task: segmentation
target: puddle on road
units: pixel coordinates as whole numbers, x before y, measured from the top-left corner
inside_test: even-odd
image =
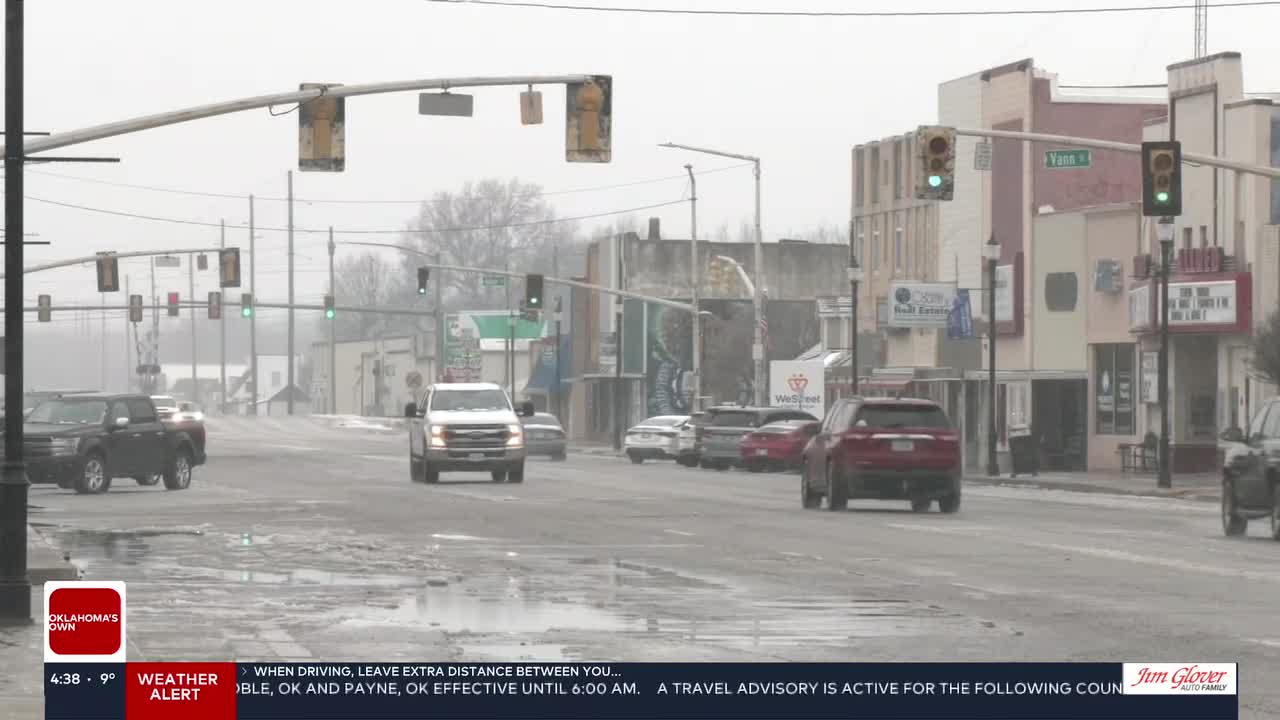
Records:
[[[420,590],[412,597],[388,607],[365,606],[344,608],[336,612],[342,624],[357,626],[389,625],[436,629],[444,632],[537,634],[555,629],[616,632],[628,629],[627,619],[604,610],[580,604],[558,603],[507,596],[488,598],[476,597],[453,587],[445,588],[428,587]]]

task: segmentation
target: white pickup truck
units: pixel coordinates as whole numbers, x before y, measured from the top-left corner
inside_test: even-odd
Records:
[[[410,438],[410,475],[413,482],[437,483],[441,472],[489,472],[494,482],[523,483],[526,449],[521,418],[534,415],[533,403],[525,402],[517,410],[499,385],[488,383],[445,383],[429,386],[421,405],[410,403],[405,406]]]

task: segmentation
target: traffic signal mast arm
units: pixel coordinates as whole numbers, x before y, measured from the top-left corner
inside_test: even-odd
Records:
[[[715,255],[713,260],[717,260],[727,264],[735,269],[748,294],[754,296],[756,291],[754,284],[745,270],[740,263],[731,257]]]

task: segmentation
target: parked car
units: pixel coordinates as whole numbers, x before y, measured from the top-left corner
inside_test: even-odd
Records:
[[[705,424],[707,415],[702,412],[696,412],[686,421],[678,427],[676,463],[686,467],[696,467],[699,461],[698,428]]]
[[[819,421],[810,413],[789,409],[764,407],[718,406],[707,409],[707,422],[698,430],[699,463],[701,467],[722,470],[742,464],[740,444],[745,435],[768,424],[790,420]]]
[[[1248,427],[1224,449],[1222,483],[1221,516],[1224,534],[1228,536],[1240,536],[1246,533],[1249,520],[1266,516],[1270,518],[1270,533],[1273,539],[1280,540],[1280,486],[1275,482],[1280,470],[1280,399],[1273,399],[1262,406],[1250,421]]]
[[[818,420],[786,420],[766,425],[745,435],[740,444],[741,464],[751,472],[791,470],[799,469],[804,448],[812,437],[817,434],[820,424]]]
[[[954,513],[960,509],[962,472],[959,437],[943,409],[932,400],[899,398],[846,398],[836,402],[813,439],[804,450],[800,480],[802,507],[817,508],[825,495],[829,510],[844,510],[851,499],[908,500],[915,512],[926,512],[937,499],[941,512]]]
[[[567,444],[565,432],[560,422],[554,415],[547,413],[535,413],[531,416],[521,420],[525,431],[526,456],[546,456],[555,461],[562,461],[566,460]]]
[[[494,482],[520,483],[524,481],[526,450],[522,419],[534,415],[533,404],[526,401],[517,409],[502,388],[493,383],[442,383],[429,386],[422,406],[410,401],[404,409],[408,420],[410,475],[413,482],[437,483],[441,472],[489,472]]]
[[[632,463],[638,464],[647,459],[676,459],[679,455],[679,427],[689,420],[689,416],[677,415],[651,417],[628,429],[624,441],[624,451]]]
[[[84,395],[66,395],[41,401],[28,415],[24,427],[24,444],[27,475],[32,483],[54,483],[82,494],[94,494],[108,491],[114,477],[132,477],[140,484],[149,485],[154,477],[162,478],[166,489],[179,490],[189,488],[193,468],[206,462],[203,447],[196,444],[188,433],[164,424],[151,400],[143,395],[88,394]]]

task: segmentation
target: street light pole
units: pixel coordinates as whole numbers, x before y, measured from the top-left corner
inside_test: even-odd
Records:
[[[1156,226],[1161,250],[1161,265],[1158,283],[1159,331],[1158,378],[1158,398],[1161,419],[1158,443],[1158,488],[1168,488],[1172,487],[1169,440],[1170,429],[1169,408],[1169,343],[1168,324],[1169,312],[1168,301],[1174,233],[1174,217],[1167,216],[1161,218]]]
[[[555,330],[555,415],[561,422],[562,426],[565,425],[562,405],[562,379],[561,356],[562,308],[563,296],[557,296],[554,308]]]
[[[258,357],[256,345],[256,309],[252,309],[250,316],[250,352],[251,356],[250,369],[250,403],[249,414],[256,416],[258,412]],[[250,294],[254,303],[257,303],[256,286],[256,270],[254,196],[249,195],[249,238]]]
[[[287,245],[288,303],[290,307],[288,314],[287,365],[287,414],[293,416],[295,408],[294,399],[295,369],[296,362],[294,348],[295,334],[294,299],[294,228],[293,173],[290,169],[287,176],[288,207],[287,214],[288,218]]]
[[[1000,250],[994,232],[983,249],[987,261],[988,281],[988,312],[989,316],[988,343],[988,382],[989,386],[987,448],[987,475],[991,477],[999,476],[997,452],[997,394],[996,371],[996,340],[997,336],[996,299],[997,266]]]
[[[759,157],[725,152],[709,149],[667,142],[659,145],[660,147],[680,149],[706,154],[743,160],[753,164],[755,202],[754,215],[755,244],[754,251],[754,273],[755,277],[753,299],[755,328],[753,333],[754,391],[754,401],[757,406],[765,406],[767,397],[766,388],[768,378],[765,371],[764,334],[764,300],[765,286],[761,216],[761,162]]]
[[[622,441],[625,407],[623,400],[623,381],[622,376],[623,354],[623,318],[622,305],[619,298],[615,315],[615,371],[614,396],[615,410],[613,444],[615,450],[622,450]]]
[[[337,415],[336,396],[336,323],[331,321],[329,325],[329,368],[328,377],[329,411],[333,414]],[[336,247],[333,235],[333,230],[330,225],[329,230],[328,254],[329,292],[334,299],[334,303],[337,303],[334,260]]]
[[[855,242],[855,224],[851,221],[850,228],[850,240],[849,263],[847,271],[851,294],[850,343],[851,396],[857,396],[859,389],[858,338],[858,312],[859,284],[863,277],[863,272],[858,261]]]
[[[20,0],[6,0],[5,41],[5,133],[12,141],[5,144],[5,233],[15,241],[5,243],[5,358],[4,457],[0,481],[0,623],[24,624],[31,623],[31,584],[27,572],[27,520],[28,480],[24,467],[23,426],[23,302],[24,228],[23,206],[24,182],[24,151],[21,140],[24,130],[24,74],[23,19],[24,3]]]
[[[696,179],[691,164],[686,164],[685,168],[689,176],[691,192],[690,202],[691,222],[690,244],[691,250],[690,280],[691,284],[691,303],[695,310],[692,314],[691,336],[692,340],[691,351],[691,361],[694,379],[689,407],[691,413],[697,411],[701,398],[701,316],[697,310],[700,304],[699,295],[700,266],[697,239],[697,209]]]
[[[226,393],[227,389],[226,370],[226,337],[225,314],[222,307],[224,303],[219,303],[220,361],[219,414],[226,413]],[[218,269],[219,281],[219,301],[225,300],[225,293],[222,288],[221,275],[221,257],[219,257]],[[225,249],[225,221],[220,221],[220,249]]]

